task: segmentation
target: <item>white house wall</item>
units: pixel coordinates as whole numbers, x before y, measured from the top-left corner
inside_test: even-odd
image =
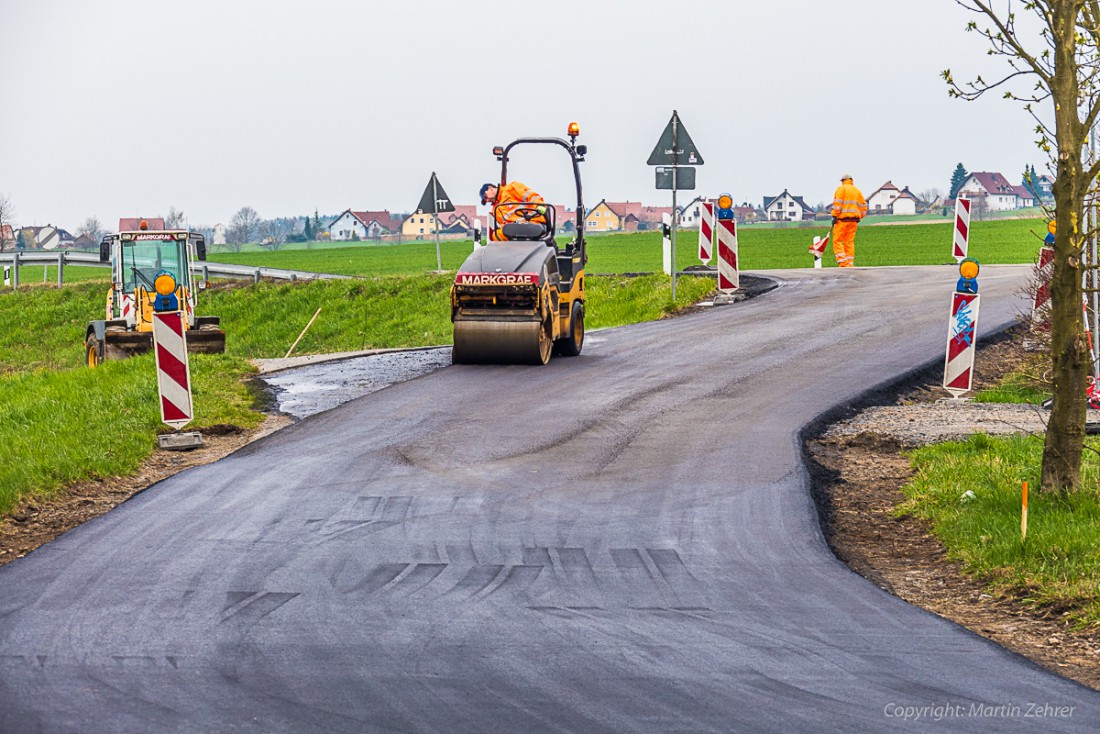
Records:
[[[916,215],[916,203],[913,199],[905,198],[898,198],[893,201],[892,208],[892,213],[896,215]]]
[[[880,211],[888,211],[894,204],[897,199],[898,194],[897,190],[887,190],[875,192],[867,202],[869,212]]]
[[[360,239],[365,239],[367,234],[366,229],[360,221],[349,213],[346,213],[332,223],[329,229],[331,240],[336,241],[348,241],[353,239],[356,233]]]

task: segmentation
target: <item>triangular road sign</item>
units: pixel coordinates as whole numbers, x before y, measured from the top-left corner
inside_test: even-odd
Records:
[[[702,165],[704,161],[694,143],[678,117],[678,113],[674,110],[673,114],[648,160],[647,165]]]
[[[435,214],[455,211],[455,206],[438,181],[435,172],[433,172],[418,206],[418,210],[425,213],[431,213]]]

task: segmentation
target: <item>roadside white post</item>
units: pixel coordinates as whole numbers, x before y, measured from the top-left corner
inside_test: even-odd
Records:
[[[813,267],[819,269],[823,267],[822,262],[823,254],[829,242],[830,235],[827,235],[823,238],[819,236],[815,235],[809,250],[813,257]]]
[[[960,264],[960,278],[952,297],[952,303],[948,326],[948,334],[943,386],[955,400],[972,389],[973,370],[976,347],[976,328],[979,311],[980,300],[976,278],[979,268],[977,261],[966,257]]]
[[[971,201],[959,196],[956,201],[954,234],[953,239],[953,255],[959,264],[967,257],[970,225]]]
[[[666,213],[662,215],[662,223],[663,241],[662,245],[663,261],[663,272],[667,275],[671,275],[671,265],[672,261],[671,252],[671,215]]]

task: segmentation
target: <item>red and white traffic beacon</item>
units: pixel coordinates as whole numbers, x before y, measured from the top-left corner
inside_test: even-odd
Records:
[[[736,226],[734,218],[732,197],[727,193],[722,193],[718,199],[716,209],[717,225],[716,229],[718,258],[717,267],[717,285],[720,293],[729,296],[739,288],[738,244]]]
[[[184,317],[176,293],[176,279],[169,271],[161,271],[154,277],[154,288],[157,294],[153,304],[152,330],[162,422],[173,428],[175,433],[158,435],[158,444],[161,448],[172,450],[185,450],[203,446],[202,435],[197,432],[184,433],[179,430],[194,419]]]
[[[972,389],[973,370],[976,347],[976,328],[980,304],[978,292],[977,276],[980,268],[977,260],[966,256],[959,265],[960,276],[952,300],[951,314],[949,319],[947,345],[943,386],[956,400]]]

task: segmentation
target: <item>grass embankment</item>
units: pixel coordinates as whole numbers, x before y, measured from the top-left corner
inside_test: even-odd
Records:
[[[1100,441],[1088,438],[1082,490],[1074,494],[1038,493],[1043,445],[1043,436],[993,437],[978,433],[964,442],[949,442],[921,448],[910,454],[917,475],[903,491],[908,499],[898,511],[925,519],[946,548],[950,559],[960,562],[968,573],[989,582],[992,590],[1022,600],[1046,615],[1066,615],[1066,619],[1079,627],[1100,628],[1100,472],[1098,468]],[[1050,394],[1035,377],[1043,372],[1040,359],[1022,366],[998,387],[977,396],[983,402],[1040,402]],[[1030,482],[1027,542],[1021,538],[1021,482]],[[971,500],[962,497],[969,489],[975,495]]]
[[[24,497],[47,497],[74,481],[132,473],[155,448],[160,424],[153,359],[149,354],[90,370],[83,366],[83,337],[88,320],[103,314],[106,281],[57,288],[40,287],[0,292],[0,403],[4,410],[0,433],[0,513],[7,512]],[[189,429],[224,424],[252,427],[262,421],[245,381],[254,370],[247,359],[282,356],[319,306],[323,312],[296,348],[298,354],[450,343],[448,287],[454,275],[425,274],[416,276],[217,288],[203,294],[200,313],[218,314],[228,335],[226,355],[192,355],[191,364],[196,419]],[[667,279],[654,276],[637,279],[593,277],[587,281],[589,306],[588,329],[656,319],[672,310]],[[714,287],[711,279],[683,278],[677,292],[679,308],[696,302]]]

